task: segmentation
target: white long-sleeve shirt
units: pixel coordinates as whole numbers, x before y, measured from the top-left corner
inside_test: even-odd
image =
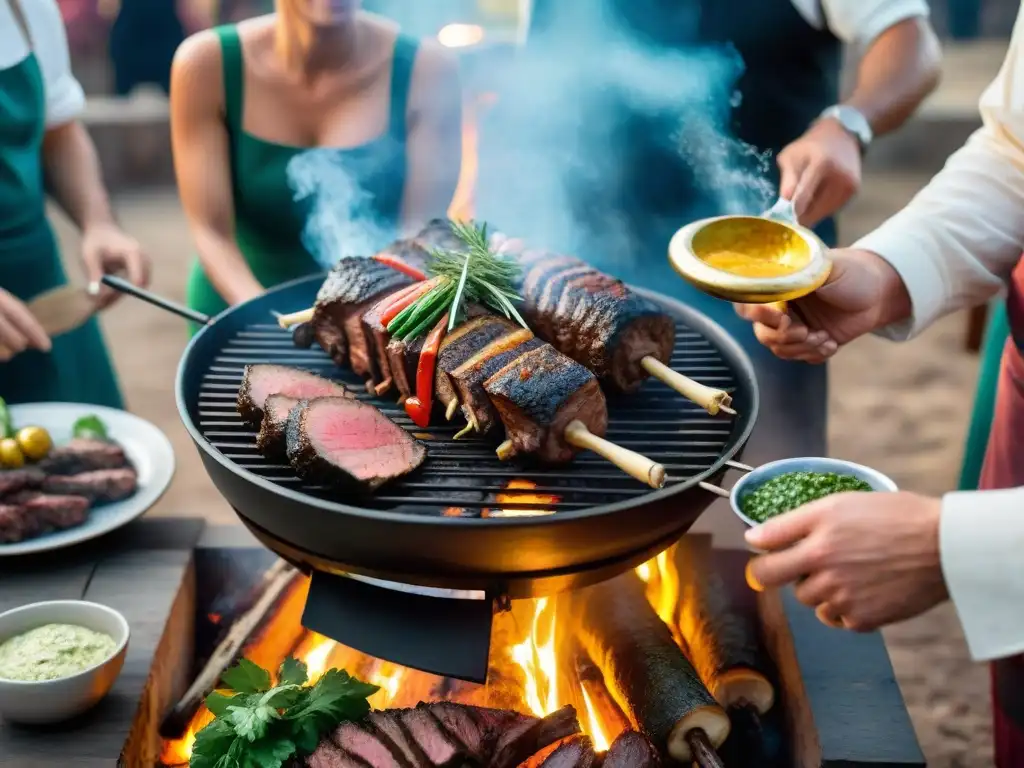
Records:
[[[855,245],[883,256],[898,271],[909,292],[913,308],[912,319],[883,330],[883,335],[899,340],[910,338],[939,318],[956,310],[984,303],[1004,289],[1024,247],[1024,15],[1019,14],[1006,59],[995,81],[985,91],[979,104],[984,125],[947,162],[943,170],[901,211]],[[1000,491],[948,493],[943,500],[940,528],[940,549],[944,577],[963,626],[972,655],[979,660],[999,658],[1024,652],[1024,488]],[[1014,458],[1024,463],[1024,455]]]

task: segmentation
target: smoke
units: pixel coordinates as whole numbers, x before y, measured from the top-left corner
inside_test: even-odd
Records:
[[[329,269],[341,258],[347,256],[369,256],[377,252],[394,237],[392,224],[382,222],[375,208],[375,196],[356,181],[360,175],[353,163],[352,156],[338,150],[326,149],[312,149],[292,157],[285,171],[295,199],[306,218],[301,241],[322,268]]]

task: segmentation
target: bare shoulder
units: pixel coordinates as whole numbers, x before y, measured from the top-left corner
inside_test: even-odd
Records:
[[[222,56],[220,40],[214,30],[204,30],[187,37],[176,50],[172,66],[172,100],[176,95],[180,95],[180,89],[186,87],[190,90],[196,88],[206,93],[215,92],[222,92]]]

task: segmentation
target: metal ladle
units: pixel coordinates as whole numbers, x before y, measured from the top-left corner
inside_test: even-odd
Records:
[[[832,268],[827,247],[811,230],[799,224],[791,200],[780,199],[761,216],[719,216],[692,222],[676,232],[669,244],[669,260],[676,271],[686,280],[708,294],[735,303],[777,304],[785,311],[785,303],[808,295],[825,283]]]

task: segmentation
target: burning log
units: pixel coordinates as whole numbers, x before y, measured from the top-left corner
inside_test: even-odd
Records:
[[[606,753],[601,768],[658,768],[661,764],[659,756],[650,741],[637,731],[627,730],[616,739]]]
[[[258,599],[246,612],[241,614],[218,645],[195,680],[180,700],[174,705],[161,722],[160,733],[164,738],[175,738],[183,733],[192,717],[202,704],[207,695],[214,690],[223,673],[239,656],[250,639],[260,628],[287,588],[295,579],[297,571],[283,560],[279,560],[264,574]],[[290,649],[284,649],[282,656]]]
[[[605,732],[611,738],[630,730],[631,726],[628,719],[610,695],[602,673],[590,659],[581,650],[577,653],[576,672],[584,707],[589,705],[593,710]]]
[[[744,610],[736,601],[713,562],[710,538],[684,537],[677,546],[675,560],[680,582],[680,603],[679,631],[690,653],[690,657],[701,678],[718,703],[727,708],[752,707],[761,716],[774,705],[774,688],[761,668],[762,657],[760,649],[756,613]]]
[[[609,690],[635,727],[672,758],[686,763],[695,762],[702,768],[714,768],[723,765],[714,751],[727,739],[730,728],[729,718],[710,693],[646,598],[644,585],[634,573],[628,573],[615,579],[571,595],[577,640],[603,672]]]

